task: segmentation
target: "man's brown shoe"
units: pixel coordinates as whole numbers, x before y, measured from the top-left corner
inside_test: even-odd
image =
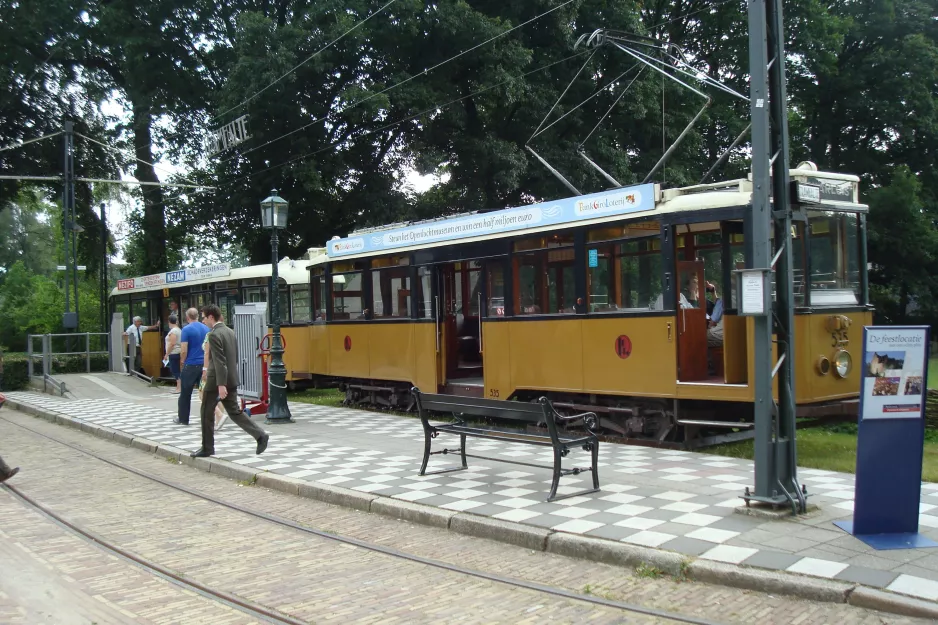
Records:
[[[0,483],[4,482],[16,475],[19,471],[19,467],[15,467],[5,474],[0,474]]]

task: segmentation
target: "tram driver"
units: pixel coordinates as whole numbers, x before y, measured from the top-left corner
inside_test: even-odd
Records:
[[[159,329],[161,323],[159,319],[156,324],[149,326],[143,326],[143,319],[139,316],[135,316],[131,325],[128,326],[124,334],[128,339],[128,362],[129,360],[129,341],[131,336],[135,341],[136,349],[133,370],[141,373],[145,373],[142,366],[142,333],[148,331],[154,331]]]

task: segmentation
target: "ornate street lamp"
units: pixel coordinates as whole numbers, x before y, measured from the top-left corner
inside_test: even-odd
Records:
[[[273,327],[270,351],[271,359],[268,369],[269,391],[269,404],[267,412],[267,423],[285,423],[292,422],[286,396],[286,369],[282,360],[283,350],[281,337],[280,300],[278,266],[278,230],[286,227],[288,212],[288,202],[277,195],[277,190],[273,189],[270,196],[261,202],[262,226],[271,230],[272,263],[271,321]]]

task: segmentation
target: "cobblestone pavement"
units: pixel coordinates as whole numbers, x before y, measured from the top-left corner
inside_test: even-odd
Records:
[[[240,484],[72,430],[6,410],[0,416],[0,434],[5,458],[24,469],[15,479],[16,487],[62,516],[128,550],[201,582],[312,622],[561,623],[667,622],[442,570],[312,536],[248,516],[155,483],[106,464],[17,427],[17,423],[215,497],[294,520],[308,526],[487,572],[728,623],[868,624],[925,622],[835,604],[817,603],[665,578],[649,578],[615,567],[538,552],[364,513]],[[99,623],[126,622],[237,623],[239,615],[208,613],[219,608],[203,597],[191,596],[166,583],[134,578],[145,574],[118,561],[99,566],[89,544],[64,536],[58,526],[38,522],[6,493],[0,493],[0,520],[4,545],[0,550],[0,618],[30,605],[29,590],[9,581],[26,569],[80,609],[93,610],[94,599],[102,604],[92,620]],[[174,613],[133,619],[120,611],[146,608],[151,603]],[[13,544],[23,554],[5,558]]]
[[[736,514],[742,491],[752,481],[752,461],[691,452],[601,443],[599,467],[602,491],[545,504],[550,472],[472,459],[469,472],[417,477],[423,442],[422,427],[417,419],[369,411],[291,403],[296,424],[271,428],[271,443],[263,457],[255,456],[253,440],[230,424],[216,438],[216,456],[254,469],[403,500],[566,532],[677,552],[686,556],[864,584],[934,601],[938,600],[938,553],[929,549],[877,551],[833,525],[833,521],[852,518],[853,475],[809,469],[798,472],[818,510],[798,519],[769,520]],[[11,393],[11,398],[79,419],[185,449],[199,448],[199,428],[172,425],[175,397],[118,374],[63,375],[77,399],[69,400],[31,393]],[[549,464],[553,457],[530,446],[471,439],[470,453]],[[938,484],[922,484],[920,532],[938,541]],[[560,494],[581,490],[590,478],[588,474],[561,480]],[[585,464],[585,454],[576,449],[566,460],[570,465]],[[448,461],[447,457],[433,456],[430,469]],[[437,446],[457,439],[440,437]]]

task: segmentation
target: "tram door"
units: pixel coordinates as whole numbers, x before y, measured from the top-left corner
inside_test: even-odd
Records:
[[[447,382],[456,376],[458,367],[457,339],[457,306],[461,303],[456,291],[456,264],[443,264],[439,268],[440,289],[439,287],[440,299],[439,322],[441,335],[440,342],[443,361],[442,372]]]
[[[684,382],[705,380],[708,376],[707,345],[707,324],[704,282],[704,261],[677,261],[678,284],[676,308],[678,337],[678,380]]]
[[[481,301],[480,295],[482,268],[481,263],[474,261],[443,264],[439,267],[441,303],[441,348],[443,352],[445,376],[447,380],[478,378],[481,383],[482,369],[480,309]]]

